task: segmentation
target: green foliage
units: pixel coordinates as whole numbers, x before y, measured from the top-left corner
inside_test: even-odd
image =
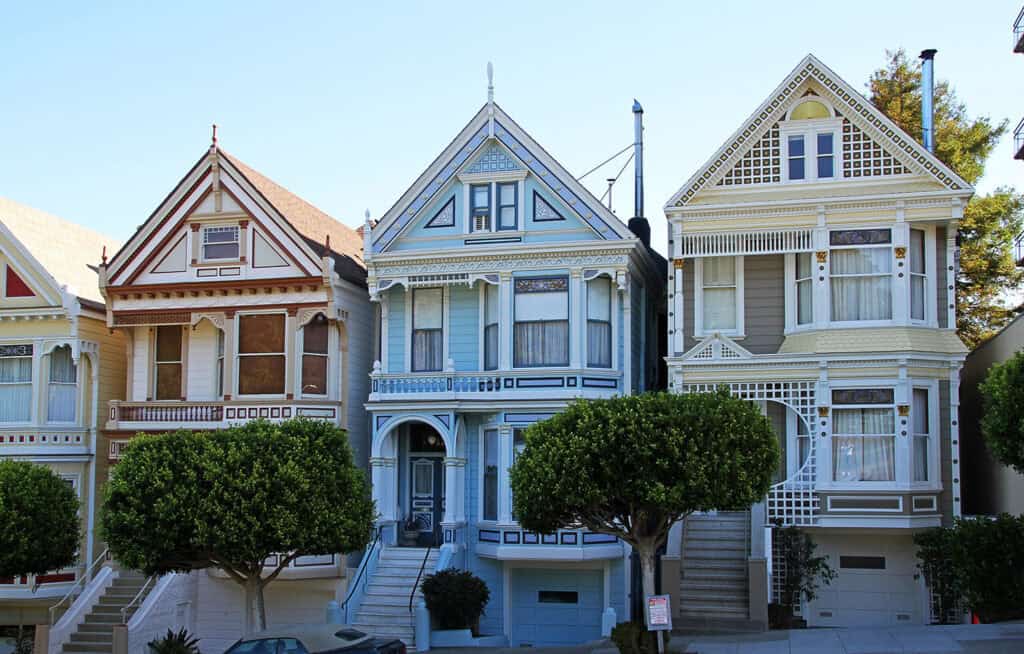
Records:
[[[621,654],[654,654],[658,652],[656,632],[649,631],[642,622],[620,622],[612,629],[611,639]],[[663,631],[663,637],[666,648],[670,637],[670,631]]]
[[[952,597],[961,593],[965,605],[985,622],[1024,618],[1024,516],[1015,517],[1008,514],[1002,514],[993,519],[957,519],[951,528],[939,528],[914,536],[919,548],[918,555],[919,565],[929,585]]]
[[[148,645],[152,654],[199,654],[200,651],[198,647],[199,639],[189,634],[186,629],[183,628],[177,632],[168,629],[164,637],[149,642]]]
[[[607,399],[578,401],[549,419],[535,424],[526,431],[526,448],[510,469],[515,511],[522,525],[533,532],[550,533],[566,525],[581,523],[593,531],[616,535],[631,543],[650,536],[665,536],[670,525],[693,511],[740,509],[760,500],[768,490],[779,455],[777,440],[769,423],[753,404],[732,396],[724,388],[712,393],[688,394],[651,393]]]
[[[814,555],[817,547],[810,535],[795,526],[774,528],[774,537],[782,553],[783,563],[782,570],[783,578],[782,582],[781,605],[791,608],[798,606],[802,598],[808,603],[816,598],[820,582],[828,585],[836,578],[836,572],[829,566],[827,557]]]
[[[31,574],[41,574],[73,565],[80,540],[78,508],[79,502],[72,488],[49,468],[23,461],[0,460],[0,560],[0,578]]]
[[[950,528],[935,528],[914,534],[914,541],[918,548],[917,557],[920,561],[919,566],[929,587],[933,605],[932,610],[942,624],[957,624],[960,620],[957,608],[963,594],[952,558],[955,541],[955,531]]]
[[[972,348],[1007,323],[1017,311],[1005,305],[1003,290],[1021,285],[1024,277],[1013,261],[1013,239],[1021,231],[1024,197],[1011,188],[999,188],[993,194],[974,197],[967,206],[959,226],[961,238],[960,266],[957,284],[958,330],[961,337]],[[964,105],[946,81],[938,81],[935,86],[935,155],[967,181],[974,185],[983,175],[986,162],[1007,128],[1006,120],[994,125],[988,117],[970,118]],[[874,71],[868,83],[871,101],[911,136],[921,141],[921,73],[919,60],[909,61],[904,50],[886,52],[888,60],[884,68]]]
[[[981,431],[988,447],[996,459],[1006,465],[1011,466],[1018,472],[1024,474],[1024,351],[1018,351],[1013,357],[1004,362],[995,364],[990,368],[984,381],[979,387],[982,395],[983,410],[981,422]]]
[[[423,580],[421,588],[425,603],[432,617],[436,619],[441,629],[457,629],[474,628],[490,598],[489,589],[483,580],[468,571],[449,568],[427,576]]]

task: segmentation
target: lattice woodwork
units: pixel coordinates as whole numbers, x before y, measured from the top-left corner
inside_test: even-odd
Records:
[[[781,182],[781,175],[779,126],[776,122],[724,176],[717,186],[731,186]]]
[[[907,174],[912,172],[888,151],[847,119],[843,119],[843,177],[848,178],[871,177]]]

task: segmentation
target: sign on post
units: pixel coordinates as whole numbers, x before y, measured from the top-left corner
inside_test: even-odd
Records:
[[[646,598],[646,618],[648,630],[657,632],[657,642],[659,654],[664,654],[664,641],[661,631],[670,631],[672,628],[672,623],[670,605],[670,599],[668,595],[653,595]]]

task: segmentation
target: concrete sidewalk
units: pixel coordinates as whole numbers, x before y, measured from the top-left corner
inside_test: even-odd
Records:
[[[669,650],[691,654],[959,654],[1013,654],[1024,653],[1024,622],[983,625],[936,625],[932,626],[831,629],[811,629],[769,632],[758,634],[722,636],[688,636],[681,634],[672,638]]]

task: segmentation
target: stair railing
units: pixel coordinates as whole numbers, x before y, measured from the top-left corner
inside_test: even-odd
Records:
[[[68,603],[68,608],[85,586],[95,575],[95,571],[110,558],[109,553],[109,549],[104,549],[98,557],[87,567],[60,601],[49,608],[49,623],[51,627],[55,625],[57,621],[56,613],[58,609],[66,603]]]
[[[356,592],[359,588],[359,582],[363,577],[370,562],[375,553],[379,556],[379,546],[382,547],[382,535],[383,527],[377,527],[375,531],[375,537],[363,556],[357,571],[356,576],[341,607],[344,611],[344,622],[348,624],[348,609],[351,601]]]
[[[154,583],[158,576],[154,574],[148,577],[138,592],[128,604],[121,609],[121,624],[127,625],[128,619],[128,612],[137,604],[141,604],[142,599],[151,583]]]
[[[412,613],[415,595],[419,587],[420,581],[429,558],[430,553],[435,543],[432,542],[428,545],[415,582],[410,593],[408,605],[409,612]]]

